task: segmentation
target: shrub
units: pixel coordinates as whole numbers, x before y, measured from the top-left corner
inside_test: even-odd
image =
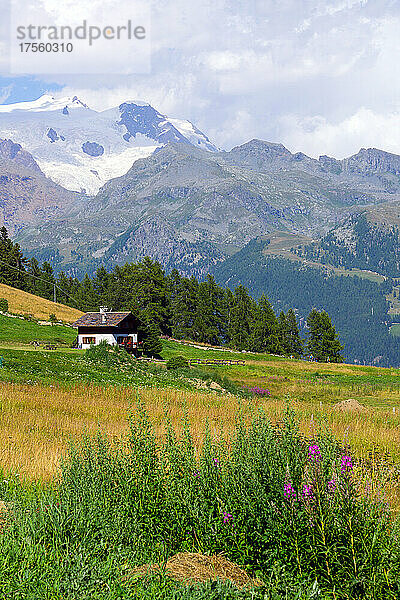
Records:
[[[128,354],[124,349],[117,346],[110,345],[107,341],[103,340],[100,344],[90,346],[85,352],[85,357],[87,361],[110,367],[120,365],[124,363],[131,362]]]
[[[166,365],[167,369],[171,370],[176,369],[187,368],[189,367],[189,363],[187,359],[180,355],[179,355],[171,357],[167,362]]]
[[[0,298],[0,311],[4,313],[8,312],[9,308],[9,304],[7,299],[3,298]]]
[[[57,323],[57,318],[55,314],[53,313],[52,312],[49,316],[49,320],[52,325],[55,325],[53,324]]]
[[[38,322],[38,319],[33,316],[32,314],[28,313],[24,313],[23,316],[24,320],[30,321],[33,322]]]
[[[261,412],[248,425],[239,415],[235,430],[225,442],[206,429],[202,449],[196,448],[186,421],[179,437],[169,425],[158,443],[145,411],[140,405],[131,422],[131,431],[126,446],[100,436],[85,439],[79,447],[72,448],[63,465],[59,489],[20,511],[9,529],[0,538],[0,549],[3,560],[0,566],[0,581],[7,582],[14,575],[19,586],[33,586],[34,575],[48,581],[41,570],[57,566],[57,591],[68,597],[69,590],[80,591],[75,597],[95,598],[82,590],[104,590],[110,583],[112,570],[119,570],[123,560],[133,564],[160,562],[180,550],[213,554],[223,552],[231,559],[255,572],[276,591],[261,598],[318,598],[387,600],[398,598],[400,593],[398,531],[385,504],[371,497],[360,497],[357,483],[356,466],[348,450],[340,447],[326,433],[308,441],[299,433],[293,414],[288,410],[279,427],[271,425]],[[20,563],[24,565],[24,584],[18,577]]]

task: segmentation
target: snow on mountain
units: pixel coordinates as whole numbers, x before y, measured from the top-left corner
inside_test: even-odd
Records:
[[[66,108],[82,108],[80,107],[88,108],[87,105],[82,102],[75,96],[72,98],[65,98],[57,99],[50,95],[45,95],[34,101],[28,101],[5,105],[0,105],[0,113],[9,113],[18,110],[38,112],[43,111],[52,111]]]
[[[188,121],[167,118],[145,102],[126,102],[117,107],[99,112],[92,109],[77,97],[56,98],[47,94],[34,101],[5,105],[0,105],[0,138],[9,138],[31,153],[46,176],[67,189],[95,195],[103,184],[111,179],[125,174],[136,160],[147,157],[160,147],[170,142],[183,142],[212,152],[218,150],[204,134]]]

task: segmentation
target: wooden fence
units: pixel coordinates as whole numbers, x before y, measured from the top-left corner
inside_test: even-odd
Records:
[[[245,361],[243,360],[218,359],[189,359],[189,364],[193,365],[197,364],[198,365],[211,365],[215,366],[234,365],[245,365]]]

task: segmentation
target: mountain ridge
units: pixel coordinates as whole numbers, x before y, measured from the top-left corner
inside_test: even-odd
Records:
[[[211,152],[218,150],[197,127],[188,121],[168,117],[142,101],[129,101],[103,111],[94,110],[76,96],[57,98],[47,94],[34,101],[0,106],[0,137],[6,137],[21,145],[32,154],[42,171],[50,178],[67,189],[92,195],[96,194],[100,187],[110,179],[125,174],[137,158],[149,156],[157,148],[173,140],[195,145]]]

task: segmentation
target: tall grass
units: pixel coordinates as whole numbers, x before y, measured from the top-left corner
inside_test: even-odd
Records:
[[[0,283],[0,297],[7,299],[9,304],[9,310],[14,313],[19,314],[30,314],[39,319],[48,319],[51,313],[55,314],[58,319],[67,322],[72,322],[78,319],[83,313],[79,310],[45,299],[12,287]]]
[[[277,427],[261,412],[254,413],[250,422],[238,414],[232,433],[223,437],[206,427],[201,448],[195,443],[188,420],[184,417],[179,433],[166,418],[165,436],[157,436],[146,410],[140,405],[131,418],[129,438],[124,443],[98,434],[71,448],[62,465],[62,472],[57,487],[26,501],[15,498],[15,516],[0,538],[0,591],[6,596],[18,589],[21,598],[30,598],[36,589],[37,598],[131,598],[126,589],[134,589],[128,577],[125,589],[120,578],[123,565],[128,575],[130,566],[154,561],[161,562],[178,551],[225,554],[261,577],[267,584],[264,598],[343,598],[394,599],[400,595],[400,559],[397,538],[397,528],[384,501],[360,491],[355,459],[327,433],[316,432],[312,440],[303,436],[291,411],[287,410]]]
[[[33,385],[0,383],[0,437],[2,441],[0,448],[0,470],[17,472],[27,479],[49,480],[57,474],[60,464],[60,458],[67,448],[70,439],[75,439],[86,433],[91,435],[100,430],[110,438],[126,435],[129,430],[126,417],[132,403],[132,387],[101,387],[94,385]],[[204,424],[207,419],[213,434],[220,429],[229,436],[235,425],[235,415],[239,406],[249,416],[253,408],[261,408],[273,423],[278,422],[285,407],[285,401],[272,398],[253,398],[249,400],[239,400],[234,396],[197,390],[161,389],[154,390],[138,387],[137,391],[145,402],[154,424],[155,434],[161,438],[165,435],[163,423],[165,408],[174,427],[179,427],[182,411],[186,405],[195,446],[200,447],[203,436]],[[362,413],[337,412],[325,404],[321,406],[319,402],[294,401],[292,405],[299,415],[299,428],[306,436],[313,436],[318,427],[328,427],[338,441],[350,444],[357,456],[368,461],[370,452],[381,457],[391,456],[390,462],[399,458],[399,440],[400,414],[391,410],[371,409]]]

